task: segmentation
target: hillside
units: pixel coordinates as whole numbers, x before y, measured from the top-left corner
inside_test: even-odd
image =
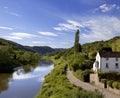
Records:
[[[32,50],[28,49],[21,45],[7,40],[1,39],[0,40],[0,73],[5,73],[12,72],[15,67],[21,66],[29,64],[33,64],[38,63],[39,59],[40,59],[40,55],[36,52]]]
[[[13,48],[18,50],[19,49],[26,51],[32,52],[35,53],[36,52],[42,55],[44,55],[48,53],[52,53],[60,50],[64,50],[62,49],[58,49],[60,48],[55,49],[57,48],[53,48],[46,46],[34,46],[32,47],[28,46],[24,46],[14,42],[0,38],[0,47],[1,45],[4,46],[2,45],[6,46],[10,46],[15,47]]]
[[[90,43],[83,44],[82,47],[83,51],[89,51],[89,52],[94,50],[97,51],[101,49],[103,47],[111,47],[113,51],[120,51],[120,36],[116,36],[118,37],[115,37],[109,40],[105,41],[97,41]]]
[[[82,51],[88,53],[88,54],[91,59],[95,57],[97,51],[101,50],[103,48],[108,47],[112,48],[112,51],[115,51],[120,52],[120,36],[115,36],[117,37],[113,37],[112,39],[104,41],[96,41],[91,43],[87,43],[82,45]]]
[[[26,47],[12,41],[7,40],[0,38],[0,46],[10,46],[17,50],[21,49],[22,50],[26,51],[35,52],[33,49]]]
[[[46,46],[32,46],[34,47],[25,46],[25,48],[32,50],[41,54],[42,55],[44,55],[50,53],[56,52],[60,50],[64,50],[62,49],[57,49]]]

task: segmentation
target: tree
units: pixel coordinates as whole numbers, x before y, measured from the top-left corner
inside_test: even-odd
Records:
[[[75,54],[76,53],[81,52],[81,46],[79,42],[79,30],[77,30],[75,36],[74,49]]]

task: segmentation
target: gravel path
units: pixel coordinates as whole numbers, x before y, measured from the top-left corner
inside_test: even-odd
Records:
[[[103,93],[105,97],[106,98],[120,98],[120,96],[115,94],[111,92],[106,90],[107,89],[102,89],[92,85],[88,83],[83,82],[78,79],[74,76],[70,70],[67,70],[67,77],[72,84],[73,82],[73,84],[86,90],[95,91],[95,89],[96,89]]]

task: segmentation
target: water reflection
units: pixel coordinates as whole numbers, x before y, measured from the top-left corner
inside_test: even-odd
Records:
[[[32,78],[41,77],[48,71],[50,70],[48,69],[52,69],[50,68],[54,66],[46,66],[42,65],[44,66],[40,66],[36,67],[33,71],[33,67],[32,69],[31,67],[31,66],[29,66],[30,68],[29,69],[31,68],[31,70],[29,70],[29,73],[27,70],[27,72],[22,68],[19,69],[13,73],[12,78],[13,80],[17,80],[28,79]]]
[[[4,91],[8,89],[8,82],[9,82],[12,75],[13,74],[0,74],[0,94],[3,90]]]
[[[1,93],[0,94],[0,98],[32,98],[36,95],[39,90],[41,85],[42,85],[44,78],[45,75],[49,73],[50,70],[53,69],[53,65],[52,62],[46,61],[41,61],[39,65],[35,66],[33,66],[29,65],[17,68],[15,69],[17,70],[12,73],[14,74],[0,74],[0,92],[3,92]]]

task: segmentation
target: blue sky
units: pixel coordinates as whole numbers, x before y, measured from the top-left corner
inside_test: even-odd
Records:
[[[16,42],[23,45],[34,46],[49,46],[55,48],[68,48],[73,46],[75,33],[77,29],[80,29],[80,43],[82,44],[92,42],[94,41],[105,40],[109,39],[115,36],[120,36],[120,0],[0,0],[0,37],[6,39]]]

